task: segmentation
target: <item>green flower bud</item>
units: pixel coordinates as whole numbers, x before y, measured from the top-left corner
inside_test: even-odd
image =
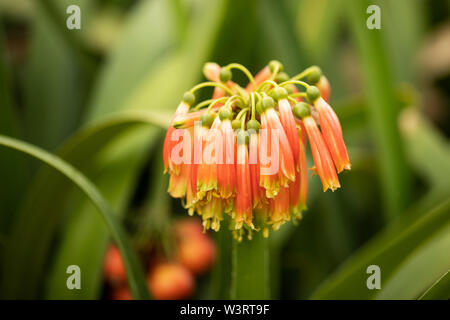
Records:
[[[232,122],[232,126],[233,130],[236,130],[241,128],[241,121],[237,119],[234,119]]]
[[[225,83],[232,79],[232,73],[230,69],[226,68],[222,68],[220,72],[220,81],[223,83]]]
[[[290,79],[288,75],[288,74],[284,73],[286,72],[281,72],[280,74],[279,72],[275,78],[275,81],[278,83],[284,82],[289,80]]]
[[[311,113],[310,107],[307,103],[303,102],[300,102],[296,104],[293,109],[294,114],[297,118],[302,119],[305,117],[309,116]]]
[[[294,92],[293,88],[294,87],[290,85],[285,88],[287,91],[288,95],[292,94]]]
[[[278,72],[284,71],[283,70],[283,65],[277,60],[272,60],[271,62],[270,60],[268,67],[269,65],[269,70],[272,72],[270,73],[274,73],[278,66]]]
[[[200,120],[202,124],[202,126],[208,127],[212,127],[211,126],[215,118],[214,114],[213,114],[209,112],[205,112],[201,117]]]
[[[308,83],[312,84],[316,84],[320,79],[322,75],[322,72],[320,68],[316,66],[314,66],[309,74],[307,78]]]
[[[268,96],[267,96],[262,99],[262,104],[261,102],[262,108],[263,110],[267,110],[267,109],[275,107],[276,104],[273,98]]]
[[[232,110],[230,108],[226,107],[221,107],[219,111],[219,116],[222,121],[225,120],[231,120],[233,116]]]
[[[320,97],[320,92],[318,88],[314,86],[309,86],[306,91],[308,102],[313,103]]]
[[[277,87],[273,89],[272,93],[272,97],[277,100],[279,100],[287,98],[288,94],[288,93],[286,89],[282,87]]]
[[[184,93],[182,101],[189,105],[190,106],[192,106],[195,101],[195,96],[192,92],[188,91]]]
[[[258,132],[260,128],[260,124],[257,120],[253,119],[252,119],[247,122],[247,128],[248,130],[252,130]]]
[[[256,104],[256,110],[257,114],[262,114],[263,110],[264,112],[263,108],[261,100],[260,102],[259,100]]]

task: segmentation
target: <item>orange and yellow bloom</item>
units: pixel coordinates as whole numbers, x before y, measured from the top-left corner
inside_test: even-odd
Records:
[[[209,81],[198,85],[185,94],[175,114],[165,139],[163,153],[165,171],[170,174],[169,192],[173,197],[182,198],[190,214],[198,213],[202,218],[204,229],[219,230],[221,222],[229,215],[230,226],[239,240],[246,231],[251,238],[252,232],[263,231],[264,235],[268,235],[269,229],[276,230],[285,222],[301,218],[307,207],[308,184],[307,151],[308,141],[314,163],[312,169],[320,178],[324,191],[340,189],[338,174],[351,168],[349,157],[338,118],[328,102],[330,91],[329,82],[317,67],[310,68],[297,76],[290,78],[282,71],[282,65],[277,61],[273,61],[254,77],[242,65],[232,64],[222,68],[214,63],[205,64],[204,73]],[[214,87],[212,99],[194,105],[195,91],[205,87]],[[244,88],[232,81],[231,69],[240,69],[251,81]],[[307,88],[302,93],[297,86]],[[299,81],[303,78],[308,78],[308,82]]]

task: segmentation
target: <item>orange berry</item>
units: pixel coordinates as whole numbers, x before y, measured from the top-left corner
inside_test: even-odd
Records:
[[[190,271],[195,274],[202,274],[206,272],[211,267],[215,260],[216,256],[216,249],[211,239],[207,236],[202,234],[201,236],[192,237],[183,239],[179,242],[177,250],[177,260]]]
[[[150,273],[148,279],[149,288],[154,298],[160,300],[175,300],[188,298],[192,293],[194,289],[194,281],[190,272],[182,266],[176,263],[163,263],[154,267]]]
[[[203,235],[203,228],[202,224],[200,220],[195,218],[184,218],[186,219],[181,219],[175,222],[175,232],[178,237],[182,238],[186,238],[194,236]]]
[[[124,265],[119,251],[116,246],[111,246],[108,251],[105,257],[104,266],[104,273],[105,277],[111,284],[116,286],[125,283],[127,279],[126,277],[126,273]]]

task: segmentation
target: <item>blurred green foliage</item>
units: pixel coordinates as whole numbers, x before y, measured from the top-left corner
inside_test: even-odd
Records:
[[[353,168],[341,177],[343,188],[335,193],[322,193],[315,177],[310,177],[309,208],[299,226],[286,225],[272,234],[266,249],[269,258],[268,281],[257,288],[235,286],[240,277],[231,279],[232,240],[227,230],[214,235],[219,249],[218,261],[211,273],[199,280],[196,298],[258,297],[262,289],[271,298],[310,298],[413,299],[421,296],[448,297],[448,276],[443,276],[450,267],[450,149],[448,141],[450,88],[450,68],[435,42],[448,41],[449,1],[377,0],[381,10],[381,30],[366,29],[368,1],[330,0],[213,0],[78,0],[82,15],[82,30],[67,30],[65,23],[67,6],[74,3],[70,0],[0,0],[0,134],[22,139],[53,152],[79,170],[92,181],[111,206],[116,217],[123,220],[131,238],[136,236],[135,216],[151,220],[154,215],[142,213],[169,206],[171,217],[186,215],[178,201],[171,201],[155,188],[155,181],[165,181],[158,160],[162,130],[167,124],[183,93],[202,78],[201,72],[204,62],[242,63],[255,73],[271,59],[283,61],[287,73],[294,74],[312,64],[318,64],[330,80],[332,91],[331,103],[340,117]],[[59,173],[8,149],[0,148],[0,295],[5,298],[94,299],[104,297],[102,271],[103,256],[112,234],[87,198]],[[78,264],[83,271],[83,291],[77,292],[66,289],[66,266]],[[372,264],[381,266],[382,290],[368,290],[366,268]],[[258,257],[238,267],[244,280]],[[442,275],[444,279],[432,286]]]

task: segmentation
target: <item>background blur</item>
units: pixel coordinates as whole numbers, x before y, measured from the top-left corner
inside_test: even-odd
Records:
[[[84,129],[117,112],[136,109],[152,110],[162,122],[170,118],[183,93],[203,78],[201,71],[205,62],[214,61],[222,65],[237,61],[256,73],[272,59],[280,60],[289,74],[294,75],[312,64],[319,65],[332,85],[331,103],[340,118],[353,169],[339,177],[343,188],[336,192],[322,193],[317,176],[310,178],[309,208],[299,226],[286,225],[271,234],[271,298],[383,298],[416,299],[450,268],[450,149],[448,139],[450,132],[450,1],[393,0],[389,1],[272,0],[0,0],[0,133],[22,139],[57,154],[82,171],[95,183],[120,216],[140,252],[161,251],[172,219],[186,215],[179,201],[170,199],[166,193],[167,177],[162,175],[161,150],[163,130],[142,124],[125,124],[96,134]],[[102,264],[110,239],[107,228],[86,197],[56,172],[19,153],[0,147],[0,295],[4,298],[75,298],[92,299],[109,297],[102,275]],[[229,298],[231,235],[227,231],[212,235],[219,250],[216,264],[207,274],[197,278],[194,298]],[[81,266],[83,290],[66,290],[66,267],[72,264]],[[366,268],[373,263],[381,267],[382,290],[366,290]],[[368,4],[378,4],[381,9],[381,30],[369,30],[366,26]],[[81,30],[68,30],[66,9],[71,3],[81,7]]]

